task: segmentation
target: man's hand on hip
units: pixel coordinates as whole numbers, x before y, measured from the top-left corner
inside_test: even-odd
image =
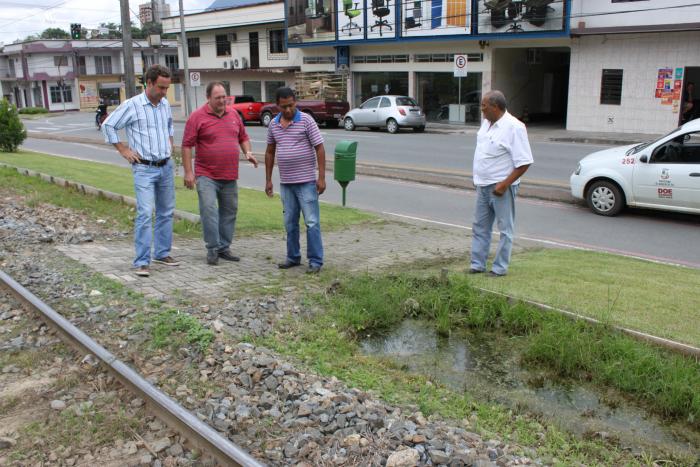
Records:
[[[326,188],[326,184],[325,179],[319,179],[316,184],[317,186],[317,191],[319,195],[323,194],[324,193]]]
[[[139,155],[133,151],[129,148],[126,148],[119,151],[121,156],[126,159],[129,163],[134,163],[139,161],[140,159]]]

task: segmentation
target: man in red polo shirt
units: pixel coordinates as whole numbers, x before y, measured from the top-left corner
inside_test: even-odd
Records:
[[[238,195],[237,185],[239,162],[239,145],[248,160],[257,168],[258,162],[252,153],[250,141],[242,121],[235,110],[226,110],[225,100],[226,96],[224,85],[220,82],[211,82],[206,89],[207,103],[192,113],[186,123],[182,144],[182,153],[185,176],[184,181],[185,186],[190,189],[197,187],[200,214],[204,239],[207,250],[207,264],[217,265],[219,258],[229,261],[240,261],[239,257],[232,254],[230,248],[234,233],[237,213]],[[196,149],[194,173],[192,169],[192,147]]]

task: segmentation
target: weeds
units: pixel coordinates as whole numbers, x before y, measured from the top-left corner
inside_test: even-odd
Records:
[[[176,347],[185,343],[195,345],[202,351],[206,350],[214,339],[214,335],[212,331],[203,327],[195,317],[177,310],[171,309],[163,312],[156,315],[151,331],[153,338],[152,345],[156,348],[161,348],[167,346]]]

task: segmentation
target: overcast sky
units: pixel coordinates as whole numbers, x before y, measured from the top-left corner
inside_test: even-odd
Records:
[[[0,42],[11,43],[16,39],[22,39],[31,34],[37,34],[48,28],[59,27],[69,32],[70,23],[79,23],[85,28],[90,29],[97,28],[101,22],[112,22],[120,24],[120,0],[0,0]],[[183,0],[184,13],[198,12],[213,2],[213,0]],[[129,0],[132,21],[139,26],[138,15],[139,3],[146,3],[146,0]],[[165,1],[170,4],[172,14],[178,14],[178,0]]]

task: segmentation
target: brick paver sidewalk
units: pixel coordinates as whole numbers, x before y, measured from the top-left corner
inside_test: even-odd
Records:
[[[98,242],[75,245],[62,245],[57,248],[68,256],[109,277],[151,297],[168,296],[177,291],[208,299],[219,299],[250,284],[263,285],[281,281],[288,275],[302,275],[305,268],[296,268],[286,271],[279,270],[275,265],[285,257],[284,233],[235,239],[231,250],[242,258],[238,264],[221,260],[217,266],[208,266],[205,261],[205,248],[202,240],[175,238],[172,255],[183,263],[177,267],[153,264],[151,277],[146,278],[136,277],[131,269],[133,246],[131,239],[102,243]],[[362,225],[335,232],[324,232],[325,268],[340,274],[344,271],[373,271],[416,261],[463,257],[467,268],[466,256],[470,243],[470,236],[462,229],[444,228],[389,221],[381,224]],[[302,232],[302,250],[305,254],[305,238]]]

